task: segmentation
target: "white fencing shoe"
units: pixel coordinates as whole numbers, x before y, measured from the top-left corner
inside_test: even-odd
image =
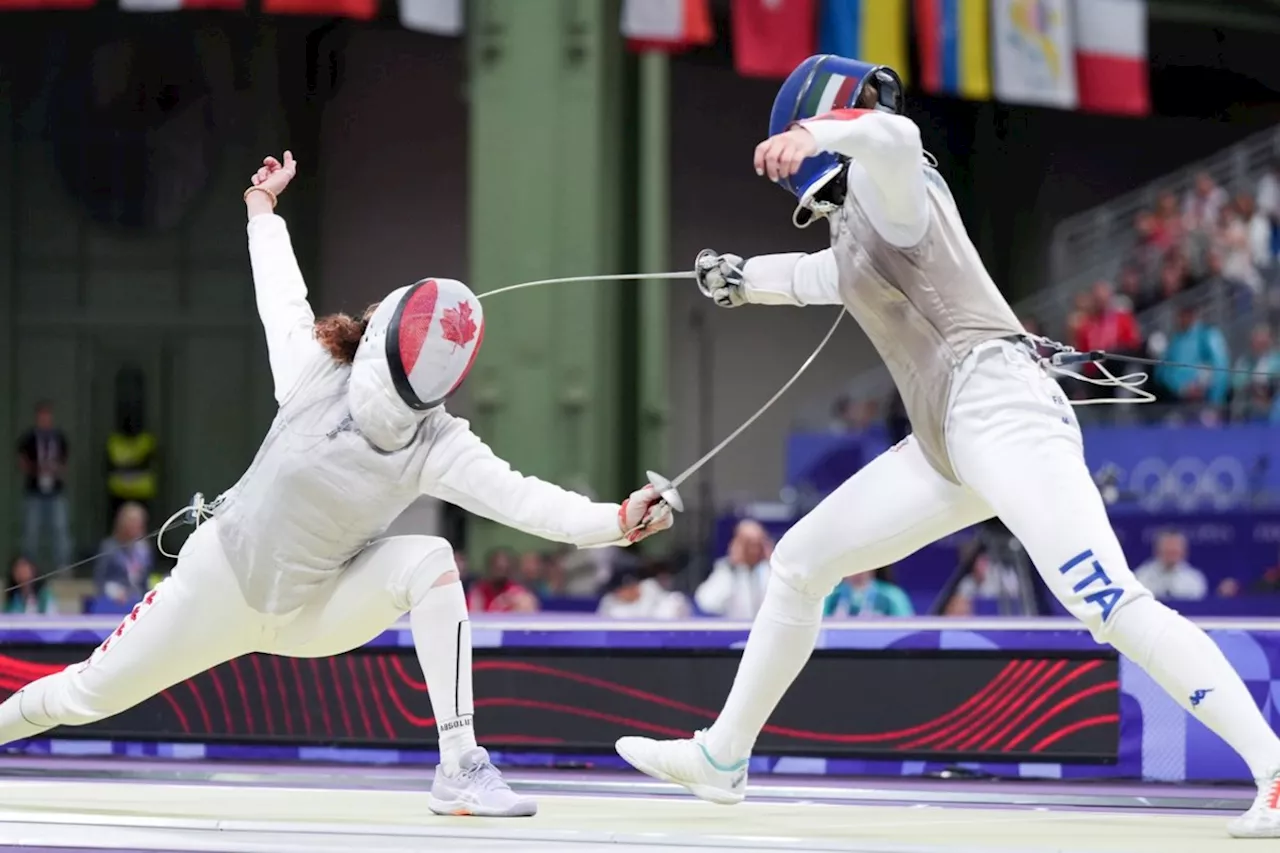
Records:
[[[1231,836],[1238,838],[1280,838],[1280,769],[1267,778],[1258,780],[1258,793],[1253,805],[1247,812],[1229,823],[1228,831]]]
[[[446,772],[443,766],[437,766],[429,799],[429,809],[439,815],[463,815],[485,817],[528,817],[537,814],[537,805],[534,799],[517,795],[504,781],[499,771],[493,766],[485,749],[477,747],[466,751],[460,759],[458,769],[452,774]]]
[[[624,737],[617,741],[616,748],[618,754],[639,771],[657,779],[682,785],[703,800],[722,805],[734,805],[744,800],[748,769],[748,758],[729,764],[724,764],[715,760],[704,745],[704,732],[698,731],[692,739],[660,741],[641,737]]]

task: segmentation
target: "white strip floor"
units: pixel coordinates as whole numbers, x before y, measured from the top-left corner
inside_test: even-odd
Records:
[[[497,820],[435,817],[428,812],[425,792],[142,783],[123,781],[53,781],[0,779],[0,845],[143,851],[268,851],[275,853],[346,851],[563,851],[567,853],[663,851],[697,849],[843,851],[858,853],[1197,853],[1234,849],[1279,849],[1278,842],[1232,842],[1225,833],[1226,816],[1046,809],[990,809],[758,802],[723,808],[686,798],[542,795],[539,816],[529,820]]]

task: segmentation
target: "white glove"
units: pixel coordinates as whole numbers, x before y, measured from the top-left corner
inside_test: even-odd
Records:
[[[632,493],[621,505],[618,515],[619,528],[629,543],[638,542],[657,532],[670,528],[674,522],[671,507],[664,501],[656,488],[650,484]]]
[[[733,254],[719,254],[711,249],[705,249],[700,252],[695,261],[695,273],[697,282],[701,291],[722,307],[737,307],[748,303],[742,291],[744,258]]]

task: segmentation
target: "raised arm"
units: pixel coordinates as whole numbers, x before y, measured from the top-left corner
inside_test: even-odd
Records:
[[[792,253],[761,255],[745,261],[739,256],[730,254],[722,255],[706,249],[696,258],[695,267],[700,289],[722,307],[735,307],[745,304],[806,306],[805,305],[841,304],[838,283],[838,271],[833,251],[827,249],[812,254]]]
[[[421,488],[424,494],[446,501],[479,515],[541,538],[587,547],[629,544],[671,525],[670,513],[651,488],[639,490],[622,504],[594,502],[582,495],[515,471],[471,431],[467,422],[440,411],[428,428],[433,431],[431,449],[422,473]]]
[[[307,300],[307,289],[295,256],[286,222],[273,212],[277,199],[296,173],[296,164],[290,152],[286,152],[283,165],[271,157],[266,158],[245,197],[248,220],[248,238],[257,307],[265,332],[276,401],[282,403],[299,379],[306,363],[322,350],[314,337],[314,314]]]

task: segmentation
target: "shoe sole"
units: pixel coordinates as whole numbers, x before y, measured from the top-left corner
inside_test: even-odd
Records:
[[[744,795],[726,791],[721,788],[682,781],[658,770],[648,765],[629,754],[621,747],[615,744],[615,751],[626,761],[637,770],[653,778],[684,787],[700,799],[714,804],[728,806],[737,804],[743,801]]]
[[[460,816],[500,818],[534,817],[537,812],[537,804],[533,801],[519,801],[512,807],[506,810],[488,809],[474,805],[457,801],[451,802],[440,801],[433,796],[429,798],[429,808],[434,814],[442,816]]]

